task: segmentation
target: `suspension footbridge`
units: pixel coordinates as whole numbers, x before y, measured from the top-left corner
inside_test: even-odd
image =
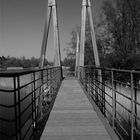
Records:
[[[68,140],[117,140],[121,139],[126,140],[136,140],[140,139],[140,99],[139,95],[140,89],[139,83],[140,75],[140,71],[134,71],[103,68],[100,65],[93,23],[90,0],[82,0],[82,10],[81,29],[80,40],[77,34],[77,48],[76,57],[75,76],[71,77],[63,77],[63,71],[61,63],[60,45],[59,38],[58,20],[57,11],[57,4],[55,0],[48,0],[48,8],[41,51],[39,68],[34,70],[6,71],[0,72],[0,79],[6,83],[5,85],[0,85],[0,140],[7,140]],[[95,66],[84,66],[85,38],[85,27],[87,14],[90,22],[91,35],[94,52]],[[44,63],[50,24],[51,16],[53,16],[53,26],[55,51],[54,67],[44,67]],[[128,81],[126,82],[121,79],[120,75],[124,75]]]

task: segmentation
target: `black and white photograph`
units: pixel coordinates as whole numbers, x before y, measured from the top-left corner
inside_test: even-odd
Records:
[[[140,0],[0,0],[0,140],[140,140]]]

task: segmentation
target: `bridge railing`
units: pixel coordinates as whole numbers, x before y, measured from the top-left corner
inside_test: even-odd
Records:
[[[7,140],[28,140],[33,139],[38,128],[41,124],[43,122],[43,118],[44,118],[49,114],[57,93],[57,91],[60,85],[62,78],[61,68],[59,67],[51,67],[49,68],[36,70],[16,71],[0,72],[0,139]]]
[[[83,67],[78,67],[79,72],[78,76],[81,83],[88,94],[92,98],[103,114],[107,119],[109,123],[120,138],[120,139],[127,140],[139,140],[140,138],[140,71],[135,71],[123,70],[113,69],[99,68],[92,66],[87,66]]]

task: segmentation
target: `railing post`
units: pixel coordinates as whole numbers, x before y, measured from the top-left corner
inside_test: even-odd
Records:
[[[79,81],[80,79],[80,66],[78,66],[77,69],[77,77]]]
[[[36,78],[36,74],[34,72],[34,93],[35,101],[34,99],[35,112],[35,129],[37,125],[37,106],[38,102],[37,104],[38,100],[38,97],[36,95],[36,87],[37,87],[35,82]]]
[[[96,69],[93,69],[93,98],[95,102],[96,100]]]
[[[19,139],[21,140],[21,110],[20,99],[21,101],[20,96],[20,79],[18,75],[17,79],[17,83],[18,95],[18,115],[19,123],[18,121],[19,127],[18,125],[19,135]]]
[[[99,90],[98,85],[99,87],[99,78],[98,71],[99,70],[95,69],[95,101],[97,104],[98,106],[99,97],[98,99]]]
[[[53,93],[54,95],[55,83],[54,74],[55,70],[54,72],[55,69],[53,67],[52,72],[52,79],[53,89]]]
[[[105,74],[104,69],[101,70],[102,80],[102,112],[105,116],[105,76],[104,78]]]
[[[90,89],[90,96],[92,96],[92,76],[93,76],[92,72],[92,68],[90,68],[89,75],[90,87],[89,91]]]
[[[43,117],[43,107],[42,103],[43,99],[43,94],[44,90],[43,83],[44,83],[43,76],[43,70],[39,71],[41,72],[41,92],[40,97],[41,101],[40,99],[41,105],[41,109],[40,107],[41,111],[40,109],[41,113],[41,120]]]
[[[112,68],[111,72],[112,78],[112,123],[113,129],[115,129],[115,125],[116,113],[116,88],[114,80],[115,80],[115,72]]]
[[[83,72],[83,67],[80,67],[80,73],[79,71],[80,76],[80,80],[83,85],[82,79],[83,80],[82,74]]]
[[[60,69],[61,79],[62,81],[64,77],[63,76],[63,69],[61,65]]]
[[[14,88],[14,100],[15,114],[15,128],[16,132],[15,130],[16,136],[16,140],[18,140],[18,121],[17,108],[17,95],[16,90],[17,86],[16,77],[13,78]]]
[[[85,67],[83,67],[83,73],[82,71],[83,79],[83,83],[85,89],[85,79],[86,81],[85,76]]]
[[[39,118],[37,119],[41,120],[43,118],[42,107],[42,93],[41,93],[43,89],[42,84],[42,70],[40,70],[38,74],[37,87],[38,88],[39,87],[38,91],[37,92],[38,104],[37,102],[38,106],[38,114],[36,115],[39,115]]]
[[[91,81],[91,95],[94,100],[94,94],[95,90],[94,92],[95,88],[94,77],[94,70],[92,66],[91,71],[91,77],[90,75]]]
[[[91,78],[90,80],[91,74],[91,67],[89,67],[88,70],[88,92],[91,97]]]
[[[134,105],[134,109],[135,117],[134,115],[135,119],[134,122],[135,120],[134,124],[137,131],[138,128],[137,121],[136,117],[138,113],[137,112],[137,102],[136,104],[137,100],[137,81],[136,76],[137,75],[133,74],[134,86],[134,102],[135,100]],[[135,132],[134,136],[137,140],[137,135],[135,130]]]
[[[102,92],[103,94],[102,89],[103,80],[102,75],[102,69],[100,67],[98,70],[98,103],[99,107],[101,110],[102,112],[102,100],[103,102],[102,97]]]
[[[32,87],[32,117],[33,125],[32,123],[33,129],[33,137],[34,139],[35,132],[34,132],[36,128],[36,105],[35,101],[36,103],[35,98],[36,98],[35,95],[35,73],[34,71],[31,75]]]
[[[88,81],[87,72],[87,68],[85,66],[84,70],[85,70],[84,74],[85,72],[84,77],[85,85],[85,89],[88,93],[88,87],[87,89]]]
[[[54,78],[54,90],[56,90],[56,74],[57,70],[58,69],[54,68],[54,76],[53,74]]]
[[[134,140],[134,112],[135,114],[134,107],[134,81],[133,72],[131,72],[131,140]]]
[[[52,68],[50,68],[50,91],[53,92],[53,88],[52,81]],[[52,94],[51,92],[50,94]]]

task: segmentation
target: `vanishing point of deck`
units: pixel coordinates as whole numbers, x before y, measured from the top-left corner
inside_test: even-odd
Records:
[[[67,79],[62,82],[62,83],[61,87],[59,91],[48,121],[41,137],[41,140],[111,140],[110,136],[109,135],[101,121],[98,117],[92,106],[88,100],[80,85],[77,80],[73,79]]]

